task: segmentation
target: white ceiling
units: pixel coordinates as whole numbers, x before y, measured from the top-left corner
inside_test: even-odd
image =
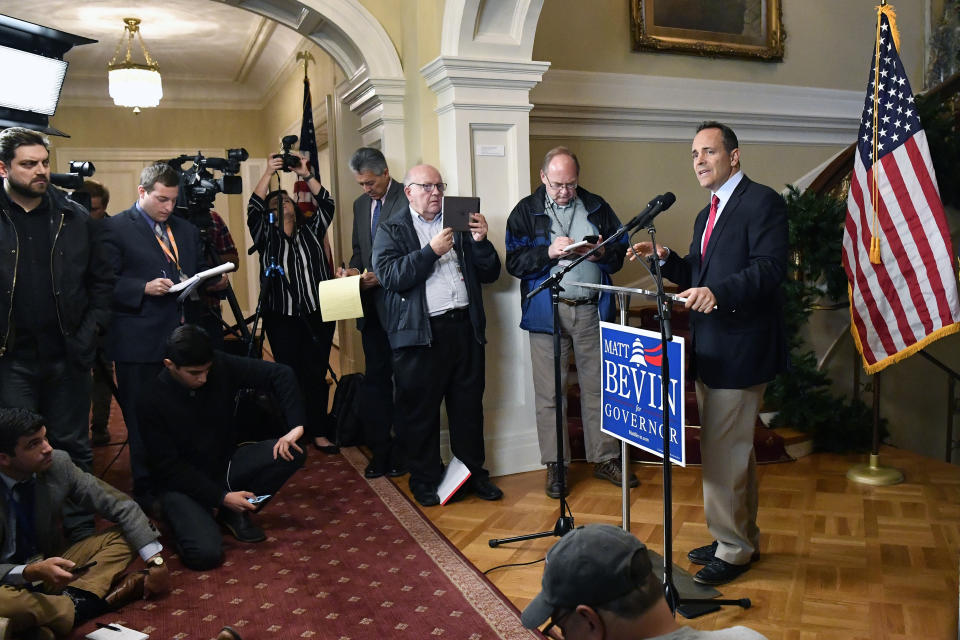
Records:
[[[159,2],[108,0],[29,0],[15,3],[0,2],[0,12],[16,18],[97,40],[95,44],[74,47],[64,57],[70,64],[61,99],[64,105],[91,106],[112,106],[108,95],[106,65],[112,58],[123,33],[123,17],[141,18],[141,34],[147,49],[160,66],[164,92],[161,107],[198,107],[261,108],[273,92],[275,82],[295,60],[296,52],[311,44],[296,32],[251,12],[210,0],[166,0]],[[134,59],[140,60],[139,47],[134,48]]]

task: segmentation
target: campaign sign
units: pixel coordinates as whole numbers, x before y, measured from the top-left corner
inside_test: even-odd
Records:
[[[634,445],[663,458],[663,392],[661,372],[662,352],[661,335],[655,332],[601,321],[600,326],[602,361],[602,405],[601,428],[603,432]],[[684,415],[684,340],[675,336],[668,346],[670,376],[668,396],[670,435],[670,460],[676,464],[686,467],[686,453],[683,435]]]

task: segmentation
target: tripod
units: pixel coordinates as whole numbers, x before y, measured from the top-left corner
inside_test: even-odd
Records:
[[[584,260],[597,253],[607,245],[618,240],[626,231],[628,227],[621,227],[617,232],[588,252],[583,254],[545,280],[525,297],[529,300],[547,288],[550,288],[553,321],[554,382],[555,402],[555,421],[557,448],[556,462],[560,489],[560,511],[559,516],[552,530],[499,539],[490,539],[488,543],[490,547],[495,548],[502,544],[552,536],[561,537],[574,528],[574,518],[566,499],[566,471],[564,463],[564,431],[562,403],[563,390],[561,379],[562,369],[559,308],[560,300],[560,293],[563,289],[560,283],[565,275]],[[623,490],[626,496],[627,491],[628,475],[625,468],[622,472]],[[626,457],[621,462],[626,466]]]

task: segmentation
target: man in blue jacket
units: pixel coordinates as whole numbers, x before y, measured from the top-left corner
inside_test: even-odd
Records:
[[[451,447],[454,455],[471,471],[468,487],[481,499],[498,500],[503,494],[489,479],[489,473],[484,467],[483,411],[482,402],[485,380],[485,322],[481,284],[496,281],[501,265],[495,249],[487,238],[488,224],[480,213],[471,214],[470,232],[456,232],[444,226],[441,208],[445,185],[437,168],[421,164],[409,170],[404,182],[410,209],[398,211],[381,223],[373,244],[373,269],[384,290],[386,328],[392,350],[396,389],[394,427],[405,451],[410,472],[410,487],[416,500],[425,507],[440,504],[437,488],[444,474],[440,454],[440,402],[446,401]]]
[[[566,147],[556,147],[545,155],[540,174],[542,186],[519,202],[509,216],[506,229],[507,271],[521,280],[522,328],[529,332],[536,406],[536,420],[542,463],[547,466],[545,491],[550,498],[560,498],[561,488],[557,463],[556,412],[553,336],[554,327],[550,292],[547,288],[530,300],[526,295],[554,273],[617,231],[621,224],[607,202],[578,185],[580,167],[577,157]],[[611,320],[614,309],[612,295],[581,287],[564,285],[559,305],[561,350],[561,388],[566,389],[568,360],[571,348],[575,355],[581,399],[581,412],[587,460],[594,463],[594,475],[620,486],[622,481],[619,441],[600,431],[600,383],[599,320]],[[627,243],[621,242],[604,248],[602,252],[585,260],[567,274],[564,280],[610,285],[612,275],[622,267]],[[564,432],[564,465],[570,462],[569,436]],[[566,248],[586,238],[591,241],[573,249]],[[640,483],[632,473],[629,482],[632,488]],[[561,400],[566,425],[566,395]]]

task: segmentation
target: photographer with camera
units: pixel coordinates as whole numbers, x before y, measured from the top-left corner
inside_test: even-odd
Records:
[[[0,406],[28,409],[45,415],[52,445],[67,452],[76,465],[86,472],[91,469],[92,453],[87,429],[91,380],[90,370],[94,362],[98,334],[105,330],[110,316],[110,299],[114,278],[98,235],[86,211],[51,184],[48,141],[41,133],[13,126],[0,133],[0,174],[4,183],[0,195],[0,309]],[[78,510],[65,519],[66,525],[77,538],[93,534],[93,517]]]
[[[184,314],[195,314],[200,302],[188,299],[181,305],[176,294],[168,293],[171,286],[205,269],[201,251],[199,231],[189,222],[171,215],[178,195],[180,180],[178,173],[166,163],[154,163],[141,172],[138,200],[132,207],[105,220],[105,242],[117,279],[113,295],[114,319],[108,334],[107,354],[115,363],[119,400],[128,434],[134,498],[151,514],[155,497],[150,486],[142,440],[139,433],[135,405],[140,392],[149,390],[162,367],[166,338],[179,325]]]
[[[339,449],[330,439],[334,434],[334,427],[327,413],[329,388],[325,380],[335,323],[322,321],[318,298],[318,283],[333,277],[331,265],[324,249],[324,235],[333,218],[335,206],[329,194],[303,158],[290,154],[285,140],[284,153],[272,156],[268,161],[266,170],[253,191],[248,204],[248,224],[261,263],[261,306],[265,329],[275,360],[293,368],[306,403],[308,433],[319,450],[329,454],[339,453]],[[307,218],[284,190],[268,191],[273,173],[291,170],[306,183],[317,205],[317,211]]]

